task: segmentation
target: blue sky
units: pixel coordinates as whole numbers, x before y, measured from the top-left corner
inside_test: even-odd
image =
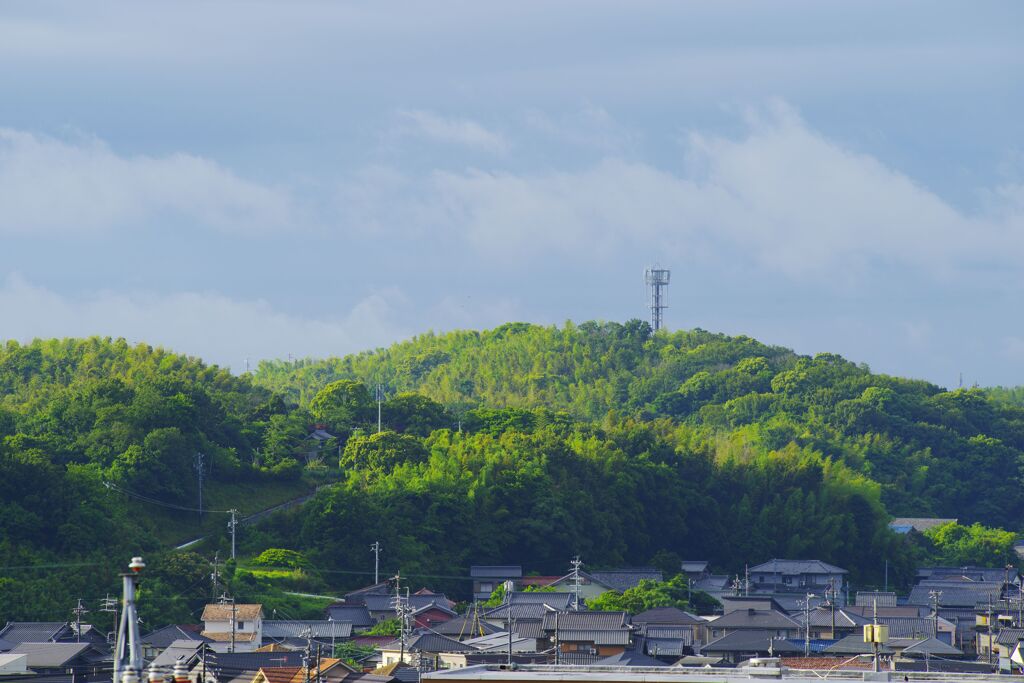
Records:
[[[35,1],[0,5],[0,259],[0,338],[102,334],[161,344],[241,371],[246,358],[339,354],[380,346],[424,331],[488,327],[513,319],[545,323],[646,316],[641,270],[654,261],[673,269],[666,323],[752,336],[806,353],[833,351],[878,370],[941,383],[1024,384],[1024,325],[1020,313],[1024,252],[1024,10],[1020,3],[864,2],[440,2],[52,3]]]

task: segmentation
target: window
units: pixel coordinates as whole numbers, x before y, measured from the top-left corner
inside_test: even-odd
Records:
[[[238,621],[237,624],[237,628],[240,629],[244,629],[245,627],[245,622],[243,621]]]
[[[494,591],[493,583],[487,582],[482,582],[480,585],[480,592],[485,592],[489,593]]]

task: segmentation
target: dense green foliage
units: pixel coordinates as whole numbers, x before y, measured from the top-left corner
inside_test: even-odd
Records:
[[[150,566],[144,617],[148,624],[193,621],[211,594],[209,545],[203,555],[170,552],[172,543],[212,530],[213,546],[224,537],[224,518],[193,516],[196,452],[205,454],[208,507],[254,509],[261,496],[272,490],[278,503],[309,489],[306,482],[335,480],[303,507],[274,515],[242,534],[238,548],[250,561],[223,567],[219,589],[294,616],[315,614],[323,605],[281,591],[329,593],[365,583],[373,568],[369,545],[380,539],[386,568],[459,597],[468,594],[467,567],[478,563],[522,564],[527,571],[564,575],[570,556],[580,554],[589,567],[652,564],[674,574],[682,552],[730,573],[771,557],[815,557],[849,568],[855,585],[880,584],[887,559],[891,578],[905,582],[920,562],[959,564],[1015,561],[1011,546],[1024,512],[1024,412],[1017,390],[944,390],[931,384],[880,375],[828,353],[808,358],[743,337],[732,338],[699,330],[652,334],[645,322],[542,326],[509,324],[490,331],[427,335],[381,350],[334,360],[262,363],[256,377],[241,377],[162,350],[103,338],[10,344],[0,350],[0,619],[65,618],[76,596],[94,600],[114,590],[123,559],[144,551]],[[672,582],[599,598],[598,606],[682,605],[684,588]],[[902,537],[888,530],[890,515],[958,517],[966,523]],[[388,388],[377,433],[377,406],[368,387],[380,382]]]
[[[102,595],[117,584],[116,576],[128,557],[163,548],[169,527],[181,524],[182,511],[145,502],[133,494],[173,506],[192,507],[196,491],[195,454],[202,452],[209,490],[227,489],[242,484],[261,485],[275,480],[277,474],[252,464],[255,450],[261,445],[270,419],[288,412],[282,401],[249,381],[193,359],[143,345],[130,346],[123,340],[95,339],[38,341],[25,345],[9,342],[0,349],[0,585],[0,616],[14,618],[65,617],[74,597]],[[161,581],[177,594],[179,587],[166,571]],[[30,570],[39,565],[61,565],[42,572]],[[111,482],[119,488],[108,491],[103,482]],[[79,563],[81,570],[63,567]]]
[[[606,592],[586,602],[589,609],[603,611],[624,611],[634,614],[647,610],[660,607],[673,607],[699,614],[710,614],[718,604],[712,597],[700,591],[690,591],[684,575],[676,575],[667,581],[661,582],[643,580],[636,586],[621,592],[614,590]]]
[[[744,337],[732,338],[699,330],[652,334],[646,323],[634,321],[625,324],[599,323],[545,327],[511,323],[489,331],[424,335],[385,349],[342,358],[262,363],[255,381],[304,404],[329,382],[345,379],[384,384],[395,392],[417,391],[456,412],[465,429],[496,434],[512,429],[530,431],[545,423],[570,416],[587,421],[602,421],[610,414],[649,421],[662,416],[691,427],[699,440],[726,439],[756,454],[780,450],[790,444],[819,453],[880,484],[883,504],[895,515],[959,517],[968,521],[1015,528],[1024,516],[1024,491],[1020,472],[1024,457],[1024,411],[1017,405],[1021,390],[993,390],[994,401],[978,388],[947,392],[929,383],[880,375],[828,353],[809,358]],[[384,422],[391,420],[385,405]]]

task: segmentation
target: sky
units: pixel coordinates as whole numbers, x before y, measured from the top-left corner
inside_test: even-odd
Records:
[[[0,3],[0,338],[102,335],[165,346],[241,372],[261,359],[337,355],[388,345],[426,331],[492,327],[511,320],[545,324],[649,317],[641,274],[653,263],[671,269],[666,326],[743,334],[804,353],[835,352],[880,372],[930,380],[942,386],[1024,384],[1024,9],[1020,2],[556,2],[52,2],[33,0]]]

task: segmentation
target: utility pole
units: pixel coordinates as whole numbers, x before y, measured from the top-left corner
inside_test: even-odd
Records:
[[[939,602],[943,591],[933,590],[928,592],[931,599],[933,612],[932,616],[933,628],[933,637],[937,639],[938,633],[938,612]]]
[[[811,593],[806,593],[805,600],[805,639],[804,656],[808,657],[810,653],[810,640],[809,636],[810,622],[810,601],[812,597],[816,597]]]
[[[228,526],[231,536],[231,556],[232,560],[236,559],[236,530],[238,523],[237,516],[240,512],[236,509],[232,509],[228,511],[231,516]]]
[[[580,607],[579,601],[580,583],[580,569],[583,564],[578,555],[571,560],[573,583],[573,611],[579,611]]]
[[[129,572],[122,574],[123,582],[123,606],[113,658],[113,675],[112,680],[116,683],[138,681],[144,664],[141,651],[141,639],[139,634],[138,619],[135,603],[136,586],[139,574],[145,566],[141,557],[133,557],[129,565]]]
[[[745,564],[744,590],[744,596],[749,596],[749,564]]]
[[[216,551],[213,563],[213,571],[211,575],[212,586],[211,599],[217,599],[217,596],[219,588],[219,551]]]
[[[384,398],[384,389],[383,384],[379,383],[376,386],[376,398],[378,405],[378,418],[377,433],[382,432],[382,405]]]
[[[204,454],[200,452],[195,453],[194,467],[197,473],[198,483],[198,507],[200,519],[202,518],[203,510],[203,480],[205,471],[204,466]]]
[[[231,609],[232,613],[231,624],[231,635],[230,652],[234,653],[236,648],[236,622],[237,616],[235,599],[232,596],[231,601]]]
[[[987,659],[987,663],[991,664],[992,660],[992,615],[993,611],[992,600],[992,595],[990,592],[989,597],[989,601],[987,613],[987,628],[988,636]]]
[[[508,623],[508,665],[511,666],[513,659],[513,631],[515,627],[515,622],[510,609]]]
[[[81,643],[81,618],[83,614],[88,613],[88,610],[83,606],[81,598],[78,598],[76,607],[72,610],[75,616],[75,622],[76,642]]]
[[[375,559],[374,572],[374,583],[377,584],[379,583],[379,554],[381,549],[381,545],[379,541],[375,541],[370,547],[371,550],[374,554]]]
[[[116,637],[118,626],[118,620],[117,616],[118,612],[118,603],[117,599],[107,594],[105,598],[102,600],[101,607],[99,611],[104,612],[113,613],[113,629],[112,634],[116,640]],[[110,638],[108,635],[107,642],[110,642]]]

